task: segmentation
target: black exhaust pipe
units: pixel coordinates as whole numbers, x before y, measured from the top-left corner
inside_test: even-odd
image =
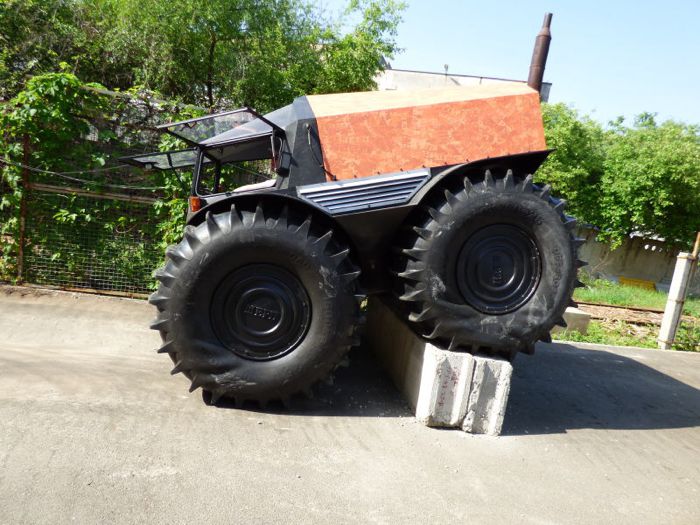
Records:
[[[542,27],[536,38],[528,78],[528,86],[534,89],[541,94],[542,82],[548,54],[551,39],[550,24],[551,26],[552,13],[546,13],[544,19]]]

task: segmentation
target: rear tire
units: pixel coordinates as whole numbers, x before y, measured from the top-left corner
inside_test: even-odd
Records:
[[[205,222],[196,227],[188,226],[181,244],[166,250],[167,264],[155,274],[161,286],[148,300],[158,308],[158,316],[151,327],[160,331],[163,342],[159,352],[169,354],[176,365],[172,373],[184,373],[191,381],[190,392],[200,387],[207,392],[205,399],[214,404],[222,396],[233,398],[238,406],[249,399],[264,404],[271,399],[279,399],[286,403],[293,394],[302,391],[310,392],[312,385],[329,374],[351,347],[359,343],[360,303],[365,297],[359,293],[359,271],[349,258],[349,249],[330,228],[323,228],[312,216],[259,204],[253,209],[237,209],[234,205],[229,213],[207,214]]]
[[[549,333],[555,324],[565,326],[563,315],[576,285],[577,268],[583,264],[577,260],[577,246],[581,242],[572,236],[576,220],[563,214],[565,202],[549,196],[549,186],[540,187],[532,183],[532,175],[517,180],[511,170],[495,173],[487,170],[480,176],[465,176],[442,188],[442,193],[434,196],[408,234],[402,240],[395,263],[396,294],[411,325],[419,334],[443,347],[475,353],[497,354],[511,359],[520,351],[532,354],[536,340],[551,340]]]

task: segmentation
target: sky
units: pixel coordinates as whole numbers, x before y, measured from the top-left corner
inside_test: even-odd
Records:
[[[700,125],[700,0],[607,0],[557,0],[490,0],[406,0],[408,5],[398,32],[398,46],[404,49],[391,62],[393,68],[442,72],[446,63],[450,73],[526,80],[534,42],[546,11],[553,13],[551,45],[544,80],[553,83],[549,102],[564,102],[604,124],[622,115],[629,123],[634,116],[643,112],[657,113],[659,120],[671,119]],[[343,0],[325,0],[321,2],[330,13],[337,13],[347,3]]]

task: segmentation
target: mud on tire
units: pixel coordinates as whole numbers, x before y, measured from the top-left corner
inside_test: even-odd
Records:
[[[175,364],[172,374],[182,373],[191,380],[190,392],[200,387],[216,402],[222,396],[233,398],[237,405],[251,399],[263,405],[269,400],[279,399],[286,403],[293,394],[301,391],[309,393],[312,385],[329,374],[351,347],[359,343],[358,328],[361,321],[360,302],[364,299],[358,284],[359,270],[350,259],[348,247],[333,230],[308,215],[289,208],[258,202],[254,208],[233,208],[227,213],[207,214],[205,222],[196,227],[187,226],[182,242],[166,250],[167,264],[155,274],[161,285],[149,300],[159,311],[151,327],[160,331],[163,343],[158,352],[169,354]]]
[[[531,353],[537,340],[551,340],[549,333],[555,323],[564,326],[563,313],[571,301],[578,267],[584,264],[577,259],[577,249],[582,241],[573,237],[576,220],[564,214],[565,201],[550,196],[550,187],[533,184],[531,174],[517,179],[512,170],[494,171],[487,170],[481,174],[465,175],[440,189],[415,217],[411,230],[399,240],[394,263],[395,291],[399,306],[417,333],[441,346],[451,349],[502,355],[512,359],[518,351]]]

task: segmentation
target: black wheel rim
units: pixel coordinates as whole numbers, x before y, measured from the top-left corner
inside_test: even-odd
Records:
[[[242,267],[228,275],[217,288],[211,304],[211,318],[214,331],[223,344],[236,354],[251,360],[266,360],[278,358],[294,350],[303,338],[309,326],[311,317],[311,308],[308,294],[299,280],[289,272],[277,266],[263,264]]]
[[[541,270],[541,261],[539,251],[535,242],[527,233],[515,226],[507,224],[498,224],[484,227],[470,235],[461,249],[457,262],[456,275],[459,289],[465,301],[481,312],[493,314],[504,314],[515,310],[524,304],[532,295],[538,286]]]

